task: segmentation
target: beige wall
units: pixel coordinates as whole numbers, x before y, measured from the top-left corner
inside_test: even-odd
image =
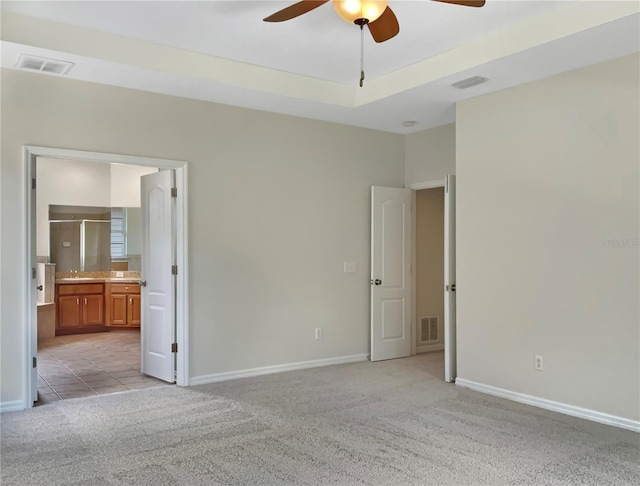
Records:
[[[22,147],[26,144],[189,161],[189,304],[192,376],[317,359],[368,353],[369,319],[370,185],[402,187],[404,139],[399,135],[279,115],[24,72],[2,70],[2,111],[1,248],[1,402],[23,399],[25,295],[27,272],[25,229],[24,203]],[[357,274],[343,273],[343,261],[358,262]],[[315,327],[323,327],[323,340],[314,340]]]
[[[443,288],[444,282],[444,188],[439,188],[416,191],[416,194],[416,296],[416,311],[417,321],[416,344],[418,352],[420,352],[420,317],[429,316],[439,316],[439,341],[435,344],[441,348],[444,343],[444,292]],[[433,350],[433,344],[428,346]]]
[[[446,175],[452,175],[456,173],[456,154],[455,149],[456,133],[455,124],[448,124],[405,136],[405,187],[409,187],[411,184],[432,181],[443,180]]]
[[[640,127],[639,122],[639,58],[633,55],[463,102],[457,106],[457,220],[458,376],[464,379],[631,419],[640,419],[639,212]],[[544,372],[533,370],[535,354],[544,355]],[[627,241],[626,246],[607,246],[605,241]]]

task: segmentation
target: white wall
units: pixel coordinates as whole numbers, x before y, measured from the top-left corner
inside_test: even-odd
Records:
[[[405,188],[414,183],[442,180],[448,175],[456,173],[456,154],[455,149],[456,133],[455,124],[448,124],[405,136]]]
[[[131,165],[109,164],[86,161],[78,161],[38,157],[36,166],[37,185],[36,200],[37,226],[36,230],[37,242],[37,256],[49,256],[49,232],[48,213],[49,205],[93,206],[100,207],[140,207],[140,176],[154,172],[158,172],[156,168]]]
[[[110,165],[94,162],[82,162],[58,159],[51,159],[39,157],[36,164],[36,175],[38,184],[36,194],[36,205],[37,225],[36,229],[37,241],[37,256],[49,256],[49,227],[48,218],[49,205],[64,205],[110,207],[111,193],[111,187]]]
[[[640,419],[639,211],[640,107],[638,58],[637,54],[459,103],[457,110],[457,221],[458,377],[473,381],[635,420]],[[544,371],[534,371],[535,354],[544,355]],[[610,247],[602,241],[629,241],[626,246]]]
[[[140,208],[141,204],[140,177],[157,171],[159,169],[134,165],[110,164],[111,178],[110,184],[111,194],[110,206],[128,208],[133,207]]]
[[[24,72],[2,70],[2,119],[12,121],[2,124],[2,176],[1,185],[2,230],[1,401],[21,400],[24,395],[20,365],[26,366],[22,329],[25,317],[26,258],[25,222],[24,205],[22,145],[29,144],[111,153],[130,154],[189,161],[189,304],[192,376],[277,364],[368,353],[369,321],[370,185],[403,186],[403,136],[279,115]],[[343,274],[343,261],[357,261],[357,274]],[[314,340],[314,327],[323,327],[323,340]]]

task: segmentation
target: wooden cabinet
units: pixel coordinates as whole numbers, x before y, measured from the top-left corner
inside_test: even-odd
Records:
[[[107,303],[106,322],[106,326],[119,327],[138,328],[140,325],[141,308],[140,291],[140,286],[136,283],[106,283],[105,298]]]
[[[56,300],[57,312],[56,335],[80,333],[85,332],[94,332],[102,330],[105,322],[104,301],[104,283],[86,283],[82,284],[70,283],[56,284]]]

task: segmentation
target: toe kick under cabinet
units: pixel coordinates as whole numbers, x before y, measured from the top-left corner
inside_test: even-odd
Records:
[[[104,283],[85,283],[83,284],[56,284],[57,321],[55,335],[61,335],[103,331],[105,322],[104,289]]]
[[[140,286],[136,283],[111,283],[107,282],[105,285],[106,317],[106,325],[113,328],[139,328],[141,315]]]

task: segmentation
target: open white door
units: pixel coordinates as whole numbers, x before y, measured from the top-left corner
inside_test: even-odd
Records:
[[[456,377],[456,283],[455,248],[455,176],[449,174],[445,181],[445,201],[444,206],[445,210],[444,227],[444,284],[445,288],[444,303],[445,361],[445,381],[450,383],[455,381]]]
[[[175,199],[172,195],[172,190],[175,186],[175,170],[165,170],[147,175],[141,177],[141,201],[143,220],[143,242],[141,303],[142,307],[141,324],[141,343],[142,349],[141,372],[171,383],[175,381],[175,354],[172,352],[176,334],[175,295],[176,297],[175,276],[177,270],[174,266],[176,259]]]
[[[411,292],[410,280],[411,250],[411,225],[412,191],[407,189],[372,187],[371,290],[371,361],[375,361],[410,356],[411,346],[410,296]]]

